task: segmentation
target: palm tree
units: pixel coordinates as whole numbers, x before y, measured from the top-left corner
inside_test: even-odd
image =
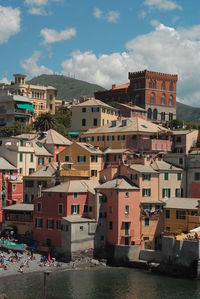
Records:
[[[38,132],[49,131],[47,130],[55,128],[55,121],[53,116],[49,113],[45,113],[43,114],[42,114],[38,117],[37,118],[35,122],[34,123],[34,129]]]

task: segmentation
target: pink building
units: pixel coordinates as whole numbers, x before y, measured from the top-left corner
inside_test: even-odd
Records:
[[[95,189],[102,194],[105,198],[104,202],[106,215],[106,233],[105,231],[106,242],[113,245],[131,245],[140,244],[140,202],[139,189],[133,184],[125,178],[117,178],[100,185]]]
[[[59,250],[61,247],[61,220],[65,217],[72,216],[94,218],[94,199],[95,195],[94,186],[95,186],[93,182],[88,180],[72,180],[42,191],[42,195],[34,201],[34,230],[33,228],[34,239],[40,247],[50,248],[54,250]]]

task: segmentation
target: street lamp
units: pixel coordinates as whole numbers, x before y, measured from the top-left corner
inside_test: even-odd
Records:
[[[50,275],[50,271],[46,270],[48,271],[44,271],[44,292],[43,299],[44,299],[48,298],[46,296],[46,277]]]

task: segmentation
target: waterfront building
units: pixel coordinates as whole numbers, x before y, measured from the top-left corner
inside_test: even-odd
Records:
[[[14,204],[21,203],[23,198],[23,184],[21,178],[18,174],[18,172],[16,168],[5,159],[1,157],[0,158],[0,190],[1,194],[0,199],[0,222],[2,222],[2,208]]]
[[[57,93],[57,89],[51,86],[47,86],[37,85],[26,83],[26,75],[22,74],[14,74],[14,82],[11,82],[11,84],[1,84],[0,89],[0,95],[7,95],[9,94],[23,96],[29,98],[34,108],[33,115],[33,121],[37,117],[43,113],[47,113],[48,112],[52,114],[55,114],[55,100]]]
[[[68,146],[64,150],[60,152],[59,156],[60,166],[60,176],[64,181],[67,178],[75,178],[90,179],[99,180],[99,173],[103,168],[103,155],[99,148],[87,143],[75,142]]]
[[[110,148],[115,149],[128,149],[139,152],[160,152],[158,151],[170,152],[172,147],[172,142],[170,134],[170,131],[162,126],[158,125],[146,120],[139,117],[135,117],[131,118],[123,118],[120,120],[114,120],[109,124],[98,128],[90,129],[86,132],[82,133],[79,138],[79,142],[88,142],[95,146],[98,146],[102,149]]]
[[[103,101],[107,103],[114,102],[131,103],[140,107],[147,111],[147,116],[148,120],[155,121],[164,122],[176,119],[176,84],[178,79],[178,75],[167,74],[145,70],[144,71],[134,72],[129,72],[128,76],[130,81],[129,83],[124,84],[117,86],[114,83],[111,90],[101,91],[95,93],[95,98]]]
[[[93,181],[89,180],[70,180],[68,181],[53,187],[46,189],[42,191],[41,197],[36,198],[34,202],[34,239],[40,249],[40,246],[50,248],[55,251],[61,252],[62,243],[61,234],[61,226],[63,217],[73,216],[78,218],[82,217],[91,219],[95,219],[95,211],[94,213],[95,205],[95,192],[94,187],[98,184]],[[81,235],[82,229],[80,224],[79,231]],[[68,234],[71,234],[71,231],[68,231]],[[72,232],[76,234],[76,231]],[[71,236],[71,237],[73,241],[73,237]]]
[[[105,242],[112,245],[136,245],[140,244],[140,197],[139,188],[127,179],[120,177],[104,183],[95,188],[103,197],[101,203],[104,207],[99,206],[99,219],[106,215],[105,220],[105,235],[102,237],[105,238]]]
[[[16,122],[21,122],[27,124],[27,125],[31,123],[34,111],[34,107],[29,98],[25,96],[8,94],[9,95],[1,95],[0,93],[0,126],[11,126]]]
[[[23,236],[28,235],[32,236],[33,232],[33,211],[34,207],[33,204],[29,204],[19,203],[21,204],[16,204],[6,207],[3,208],[3,224],[2,228],[11,227],[15,230],[18,235]]]
[[[36,198],[41,195],[42,190],[45,189],[52,187],[56,185],[57,181],[59,181],[59,177],[56,175],[59,175],[58,167],[58,163],[56,162],[51,162],[29,175],[23,177],[23,202],[26,203],[33,203]]]
[[[96,128],[102,126],[103,126],[109,123],[113,120],[117,120],[119,113],[117,109],[105,103],[94,98],[85,101],[81,103],[74,105],[73,104],[71,108],[72,114],[72,119],[71,130],[80,132],[85,131],[92,128]]]
[[[178,197],[174,198],[170,198],[166,200],[166,204],[164,207],[164,227],[165,231],[173,233],[179,233],[184,232],[188,233],[190,230],[200,226],[200,219],[199,198],[183,198]]]

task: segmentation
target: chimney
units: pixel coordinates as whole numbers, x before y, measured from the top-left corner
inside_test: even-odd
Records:
[[[112,90],[116,88],[116,84],[112,84]]]

